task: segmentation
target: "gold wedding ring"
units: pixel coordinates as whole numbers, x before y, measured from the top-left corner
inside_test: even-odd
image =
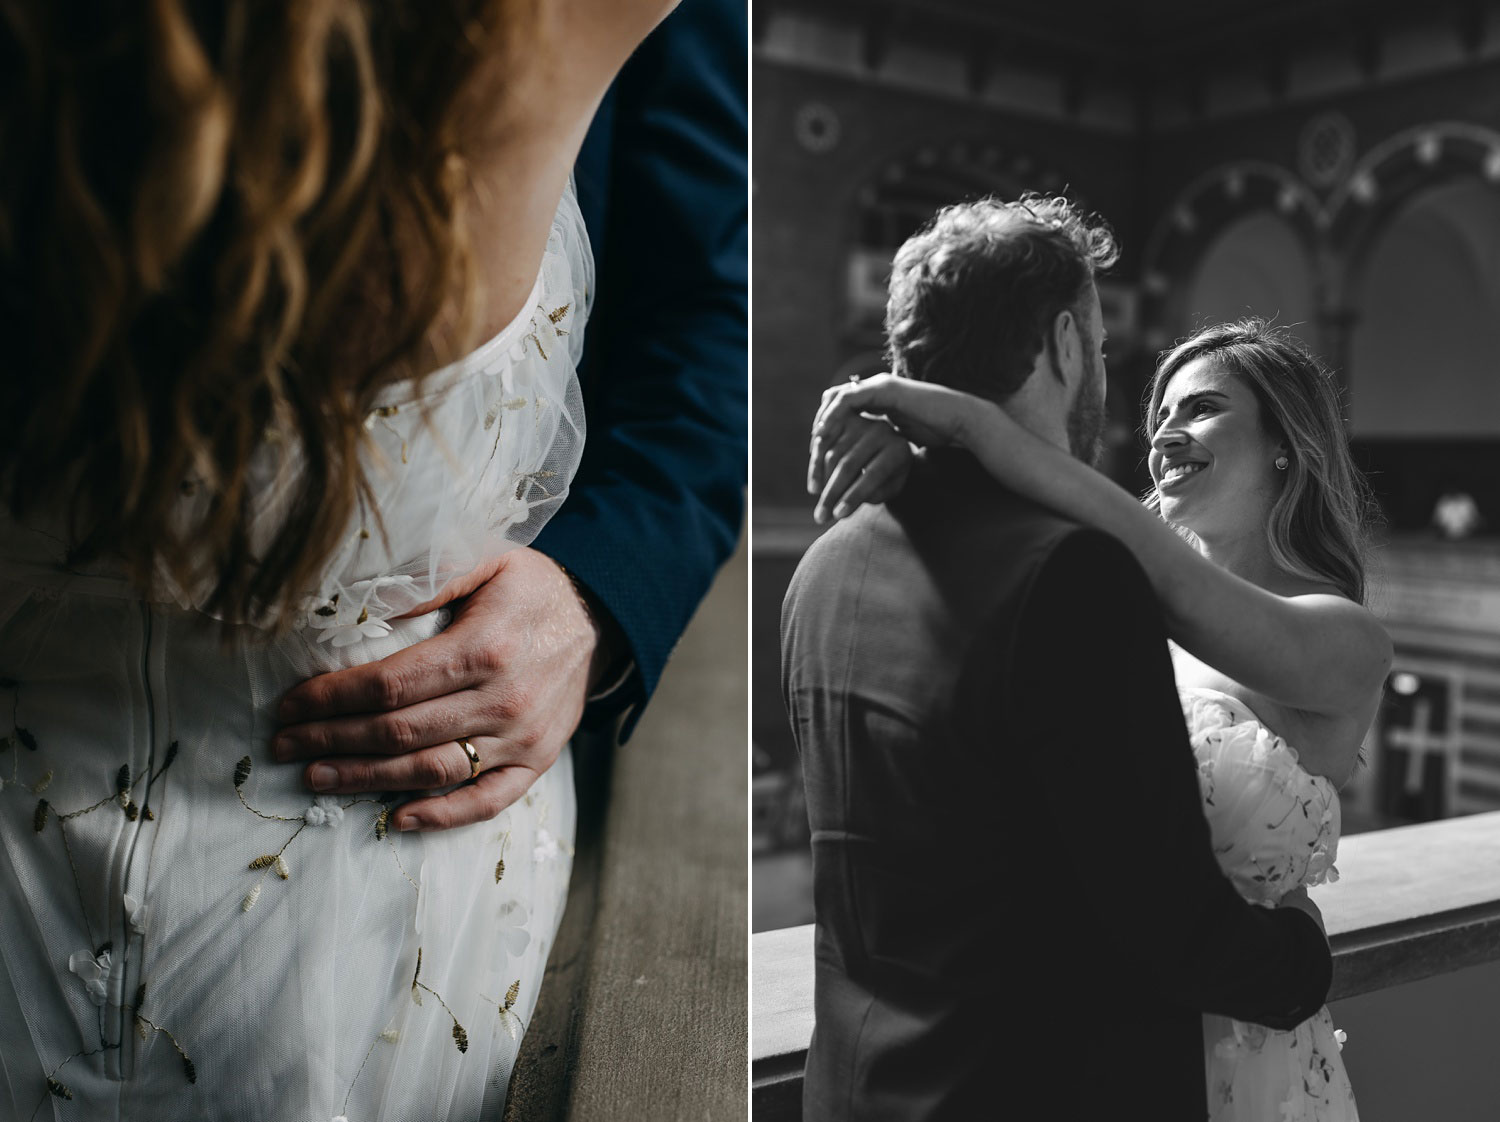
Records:
[[[470,780],[476,779],[482,770],[478,752],[468,739],[461,739],[457,742],[468,758],[471,771]]]

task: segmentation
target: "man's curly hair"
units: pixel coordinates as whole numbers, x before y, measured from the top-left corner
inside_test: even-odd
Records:
[[[1083,214],[1066,198],[1028,194],[1010,203],[990,197],[946,207],[901,247],[894,260],[886,312],[887,358],[895,374],[940,384],[1003,402],[1026,381],[1059,313],[1071,309],[1081,316],[1080,302],[1094,277],[1117,262],[1119,252],[1112,230],[1097,216]]]

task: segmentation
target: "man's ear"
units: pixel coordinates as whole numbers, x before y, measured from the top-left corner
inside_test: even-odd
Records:
[[[1082,351],[1082,347],[1077,316],[1071,309],[1063,309],[1054,319],[1048,339],[1054,360],[1054,374],[1065,387],[1070,387],[1076,378]]]

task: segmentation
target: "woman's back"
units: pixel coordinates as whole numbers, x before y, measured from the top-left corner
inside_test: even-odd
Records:
[[[661,0],[513,2],[474,0],[368,6],[354,0],[213,4],[161,1],[146,10],[73,22],[42,2],[7,7],[0,29],[0,54],[14,63],[0,92],[0,324],[10,341],[2,404],[26,422],[0,450],[0,497],[21,518],[61,509],[70,559],[117,556],[137,586],[210,587],[206,601],[219,616],[285,624],[371,494],[364,436],[369,418],[396,386],[464,355],[526,309],[556,207],[594,108],[618,65],[667,7]],[[282,478],[276,519],[264,518],[264,447],[268,434],[297,463]],[[196,503],[181,503],[181,487],[196,487]]]
[[[107,194],[96,149],[74,146],[90,167],[69,167],[66,127],[47,175],[3,184],[4,319],[27,339],[8,385],[28,424],[0,467],[11,509],[0,523],[0,676],[16,726],[0,759],[0,1012],[5,1021],[0,1115],[111,1118],[459,1119],[497,1114],[565,896],[574,810],[567,754],[496,821],[439,835],[391,832],[383,800],[314,798],[267,751],[276,700],[306,676],[381,657],[436,632],[439,616],[395,619],[481,560],[531,539],[564,494],[583,444],[575,368],[592,284],[588,245],[565,177],[599,94],[663,5],[551,3],[518,14],[506,52],[476,63],[461,47],[488,41],[464,15],[510,16],[511,7],[455,4],[451,27],[426,6],[379,8],[333,2],[310,6],[236,5],[152,8],[144,54],[162,67],[159,105],[193,108],[196,134],[164,111],[157,120],[209,201],[179,196],[181,246],[141,236],[139,212],[169,230],[174,215]],[[335,129],[321,156],[292,144],[275,193],[217,148],[277,137],[286,104],[215,103],[258,65],[278,68],[336,123],[390,111],[389,130]],[[28,260],[51,260],[20,226],[54,171],[72,193],[73,219],[99,202],[99,229],[64,221],[66,245],[104,247],[23,292]],[[14,153],[27,96],[62,100],[40,129],[69,120],[67,82],[42,66],[13,81],[0,154]],[[409,136],[424,104],[382,101],[363,67],[389,78],[393,51],[406,61],[412,89],[446,106],[431,119],[478,130]],[[297,27],[284,27],[294,58],[228,49],[299,13],[322,26],[324,55],[302,51]],[[54,341],[48,317],[27,324],[51,291],[87,305],[71,335]],[[139,58],[138,42],[97,29],[70,57]],[[39,5],[1,47],[23,55],[52,14]],[[476,326],[492,340],[421,382],[411,377],[461,347]],[[440,51],[417,41],[435,25],[460,45],[447,85]],[[424,172],[379,182],[402,148],[429,159]]]
[[[352,522],[299,626],[276,639],[241,624],[226,647],[216,622],[190,606],[143,600],[105,558],[82,572],[67,566],[50,534],[7,525],[0,568],[0,668],[16,721],[0,794],[0,897],[7,1057],[0,1098],[15,1117],[30,1117],[52,1083],[59,1118],[86,1105],[91,1117],[470,1118],[498,1108],[565,895],[574,804],[566,757],[496,821],[442,835],[402,835],[385,829],[386,803],[369,798],[312,799],[295,768],[275,764],[267,749],[279,697],[307,676],[381,657],[437,631],[440,614],[393,620],[478,559],[527,541],[564,493],[582,445],[574,367],[590,283],[586,237],[570,193],[560,206],[531,310],[463,363],[430,379],[420,403],[393,390],[372,415],[372,475],[385,531]]]

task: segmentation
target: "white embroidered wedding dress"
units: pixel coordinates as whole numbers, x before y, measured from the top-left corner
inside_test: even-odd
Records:
[[[425,381],[420,400],[398,384],[367,417],[376,508],[357,512],[294,632],[279,641],[245,626],[231,650],[185,592],[173,602],[143,602],[108,564],[70,571],[50,528],[0,523],[0,883],[0,1120],[275,1120],[279,1122],[424,1122],[497,1118],[564,903],[576,807],[567,752],[522,799],[493,821],[447,832],[404,834],[388,828],[389,803],[375,796],[312,797],[301,784],[302,766],[277,764],[268,751],[277,702],[291,686],[315,674],[377,659],[436,633],[446,613],[394,620],[481,559],[530,541],[565,493],[582,448],[582,411],[575,373],[593,278],[589,246],[571,187],[558,208],[539,278],[521,316],[480,349]],[[271,433],[256,463],[258,519],[274,520],[297,456]],[[184,518],[202,498],[184,480]]]
[[[1200,788],[1218,862],[1244,899],[1271,907],[1288,891],[1337,879],[1335,861],[1340,825],[1338,792],[1326,778],[1312,775],[1299,766],[1297,751],[1263,725],[1241,700],[1214,690],[1196,687],[1179,689],[1184,716],[1199,768]],[[1279,1031],[1213,1014],[1203,1016],[1209,1122],[1358,1122],[1354,1096],[1340,1056],[1341,1041],[1325,1008],[1293,1030]]]

